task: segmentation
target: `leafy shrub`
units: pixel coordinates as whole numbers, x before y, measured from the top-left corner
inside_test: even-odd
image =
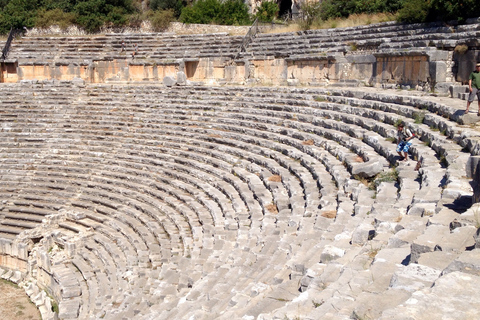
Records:
[[[218,0],[199,0],[192,4],[182,9],[180,20],[184,23],[207,24],[216,20],[217,14],[221,9],[221,2]]]
[[[134,8],[131,0],[85,0],[77,2],[73,10],[77,15],[77,23],[89,32],[93,32],[97,31],[105,24],[117,27],[126,25],[128,21],[128,14],[133,12]]]
[[[58,25],[60,28],[65,29],[71,25],[75,22],[76,18],[75,14],[70,12],[65,12],[58,8],[51,10],[46,11],[43,7],[42,9],[38,10],[37,15],[35,21],[35,27],[46,28],[53,25]]]
[[[188,23],[207,24],[212,23],[230,25],[237,24],[235,25],[248,24],[250,21],[248,12],[248,8],[244,2],[240,0],[227,0],[223,2],[219,0],[199,0],[192,4],[182,9],[182,12],[179,19],[184,23]]]
[[[261,4],[257,9],[257,11],[255,15],[259,20],[261,22],[271,22],[277,17],[279,10],[279,8],[276,2],[272,0],[273,1],[265,1],[261,3]]]
[[[356,4],[354,0],[326,0],[321,2],[320,11],[320,18],[323,20],[338,18],[347,18],[350,14],[355,13]]]
[[[455,53],[463,55],[464,54],[468,51],[468,46],[464,44],[460,44],[462,45],[457,45],[454,49],[454,51]]]
[[[216,20],[217,23],[228,25],[243,25],[250,24],[251,21],[248,8],[243,0],[227,0],[222,3],[221,10]]]
[[[429,12],[429,5],[427,1],[421,0],[406,0],[402,9],[399,10],[397,17],[398,21],[409,23],[423,22],[427,21],[428,16]]]
[[[154,11],[159,10],[167,10],[171,9],[174,11],[175,17],[177,19],[180,15],[182,10],[185,6],[186,4],[187,3],[181,0],[151,0],[149,4],[149,8]]]
[[[305,3],[301,5],[301,10],[303,11],[304,15],[304,19],[299,22],[299,24],[302,30],[306,30],[310,29],[314,21],[319,17],[321,6],[320,7],[320,2],[305,2]]]
[[[0,33],[7,34],[10,30],[10,28],[20,28],[25,27],[32,28],[35,24],[35,11],[37,8],[37,4],[35,0],[10,0],[7,5],[3,8],[3,12],[0,12]]]
[[[174,10],[170,9],[168,10],[162,10],[152,11],[148,13],[148,17],[151,23],[154,30],[158,32],[166,30],[169,26],[171,22],[175,21],[175,15]]]

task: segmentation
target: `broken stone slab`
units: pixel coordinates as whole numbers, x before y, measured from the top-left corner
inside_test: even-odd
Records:
[[[59,303],[59,313],[58,315],[60,319],[77,319],[78,317],[79,310],[81,303],[81,299],[77,298],[75,299],[64,300]]]
[[[434,215],[437,206],[436,203],[415,203],[411,206],[410,206],[407,212],[407,215],[422,217],[425,216],[429,217]]]
[[[354,230],[351,240],[351,243],[355,245],[361,245],[365,244],[368,240],[370,240],[374,238],[376,234],[374,227],[369,223],[364,223],[360,225]]]
[[[172,77],[168,76],[165,76],[163,79],[163,84],[167,87],[171,87],[175,85],[176,85],[177,81]]]
[[[335,260],[339,258],[344,256],[345,252],[345,250],[331,245],[326,245],[323,250],[320,257],[320,263],[327,263],[333,260]]]
[[[422,289],[426,287],[430,287],[434,282],[441,274],[441,270],[436,269],[426,266],[413,263],[396,271],[393,275],[390,282],[390,287],[393,288],[402,289],[407,291],[412,292]]]
[[[179,85],[186,85],[187,83],[187,79],[186,74],[182,71],[178,72],[177,73],[177,79],[176,84]]]
[[[410,246],[411,244],[420,234],[418,231],[411,230],[405,229],[401,229],[403,230],[398,231],[394,236],[389,238],[387,245],[388,248],[398,248],[406,246]]]
[[[361,178],[371,178],[382,172],[384,167],[384,163],[381,161],[367,161],[369,162],[362,163],[358,163],[354,164],[351,170],[352,175],[357,176]]]
[[[430,225],[421,236],[420,236],[411,244],[411,261],[417,264],[420,255],[426,252],[441,251],[454,251],[456,252],[463,251],[468,247],[474,246],[475,241],[473,237],[476,231],[476,228],[470,226],[457,228],[450,232],[450,227],[439,225]]]

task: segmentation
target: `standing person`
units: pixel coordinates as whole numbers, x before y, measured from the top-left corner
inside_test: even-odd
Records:
[[[396,150],[399,155],[400,155],[401,159],[400,161],[407,161],[408,159],[408,151],[411,145],[412,145],[412,141],[411,140],[415,137],[409,129],[405,127],[405,122],[401,121],[397,128],[398,129],[397,134],[397,146]]]
[[[472,72],[469,77],[469,95],[465,112],[465,114],[468,114],[470,105],[473,101],[476,95],[477,97],[479,109],[477,112],[477,116],[480,116],[480,67],[480,63],[477,63],[476,66],[475,71]]]
[[[124,40],[122,40],[121,47],[121,52],[126,51],[126,45]]]
[[[132,58],[135,58],[135,56],[138,52],[138,45],[136,42],[134,45],[134,50],[132,54]]]

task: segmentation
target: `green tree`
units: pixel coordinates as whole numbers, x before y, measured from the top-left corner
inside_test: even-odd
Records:
[[[48,27],[52,25],[58,25],[60,28],[65,29],[69,26],[74,24],[76,20],[75,14],[70,12],[65,12],[58,8],[51,10],[46,11],[43,7],[37,11],[35,22],[36,27],[44,28]]]
[[[257,9],[257,11],[255,15],[259,20],[261,22],[272,22],[277,16],[279,11],[279,7],[277,3],[273,0],[269,1],[266,1],[262,2],[260,6]]]
[[[151,23],[154,30],[158,32],[166,30],[169,26],[171,22],[175,21],[175,16],[174,11],[170,9],[171,10],[165,10],[149,11],[147,15]]]
[[[227,0],[222,3],[221,10],[216,18],[216,22],[226,25],[241,25],[250,24],[251,21],[247,5],[241,0]]]
[[[326,0],[321,2],[320,13],[320,18],[323,20],[338,18],[347,18],[351,14],[356,13],[356,4],[355,0]]]
[[[313,23],[319,16],[321,7],[319,2],[306,2],[301,5],[301,9],[304,15],[304,19],[300,22],[300,26],[303,30],[307,30],[310,29]]]
[[[429,14],[430,8],[428,2],[423,0],[407,0],[404,4],[403,8],[398,11],[397,19],[402,22],[410,23],[423,22],[427,21]]]
[[[184,23],[188,23],[207,24],[212,22],[216,20],[217,14],[221,9],[221,2],[218,0],[199,0],[189,6],[183,8],[182,12],[180,16],[180,20]]]
[[[151,0],[149,4],[149,8],[154,11],[159,10],[168,10],[170,9],[174,11],[174,14],[177,19],[180,15],[183,8],[186,4],[184,1],[180,0]]]

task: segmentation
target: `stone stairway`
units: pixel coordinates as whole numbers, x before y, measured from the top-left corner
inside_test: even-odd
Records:
[[[28,278],[45,287],[58,303],[60,319],[232,319],[340,319],[389,317],[399,310],[411,314],[416,312],[412,301],[424,291],[430,297],[438,296],[433,283],[448,289],[450,278],[466,276],[461,263],[475,253],[476,226],[466,203],[472,193],[464,172],[467,157],[478,153],[478,130],[462,123],[458,102],[364,88],[360,90],[327,88],[161,86],[153,84],[133,85],[102,84],[79,86],[69,82],[5,84],[0,85],[2,109],[0,116],[0,180],[0,220],[1,254],[23,260],[28,266]],[[395,124],[402,119],[417,134],[408,163],[399,163],[391,138],[396,134]],[[19,246],[30,248],[19,255]],[[474,282],[479,275],[468,273]]]

